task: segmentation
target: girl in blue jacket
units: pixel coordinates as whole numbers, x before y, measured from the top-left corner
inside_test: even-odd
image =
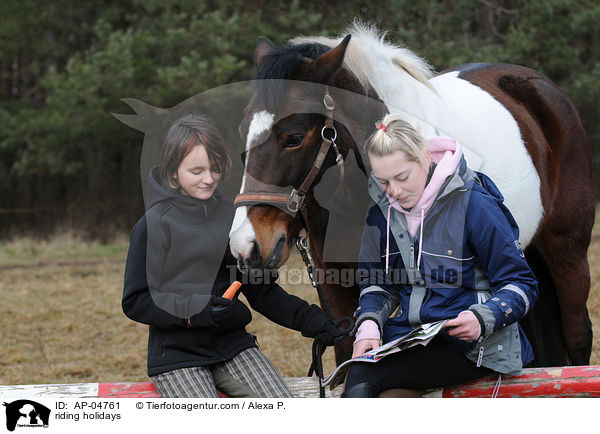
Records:
[[[375,397],[388,388],[436,388],[476,379],[492,372],[515,374],[533,359],[531,347],[517,322],[532,308],[537,296],[537,280],[526,262],[518,240],[519,232],[515,220],[503,203],[503,197],[490,179],[466,167],[460,144],[453,139],[438,137],[426,140],[408,123],[393,115],[387,115],[365,143],[372,170],[368,188],[372,200],[367,217],[359,258],[361,274],[359,306],[355,314],[357,327],[353,358],[403,335],[420,324],[447,319],[446,328],[426,346],[417,346],[388,356],[376,363],[353,363],[349,369],[343,397]]]
[[[224,292],[235,279],[243,282],[241,291],[253,308],[280,325],[302,332],[304,336],[315,337],[328,346],[345,337],[319,307],[285,292],[268,273],[247,276],[240,273],[228,246],[228,237],[234,215],[233,202],[223,196],[217,186],[230,164],[229,155],[213,123],[205,116],[189,115],[178,120],[169,130],[163,146],[160,165],[150,171],[148,183],[148,210],[133,228],[125,273],[122,307],[126,315],[133,320],[149,325],[148,350],[148,374],[162,397],[217,397],[217,388],[231,396],[240,397],[292,397],[282,377],[257,347],[256,338],[244,329],[251,321],[251,312],[237,296],[231,300],[223,297]]]

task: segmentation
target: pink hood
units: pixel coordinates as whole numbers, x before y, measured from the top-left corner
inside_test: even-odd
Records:
[[[455,139],[444,137],[434,137],[426,140],[426,144],[431,154],[431,160],[437,164],[434,172],[429,182],[426,186],[419,200],[411,210],[407,211],[396,201],[388,195],[387,196],[391,205],[388,209],[387,224],[386,269],[387,272],[389,260],[389,230],[390,212],[392,207],[405,215],[409,232],[413,238],[421,225],[423,225],[424,216],[430,209],[439,193],[441,187],[447,178],[454,173],[459,164],[463,154],[461,146]],[[422,236],[422,229],[421,234],[419,253],[419,257],[417,260],[417,268],[419,268],[421,252]]]
[[[431,153],[431,160],[437,164],[433,174],[416,205],[409,211],[404,210],[397,202],[388,195],[388,199],[391,205],[388,209],[387,224],[386,269],[386,275],[389,267],[389,236],[390,232],[389,225],[391,208],[393,207],[405,215],[410,235],[414,237],[418,229],[423,226],[424,217],[433,204],[445,180],[454,173],[460,162],[463,153],[460,144],[452,138],[434,137],[425,141]],[[380,339],[380,333],[377,324],[372,320],[366,320],[360,326],[356,334],[355,343],[364,339]],[[416,265],[419,270],[422,247],[422,237],[423,229],[420,233],[419,253]]]

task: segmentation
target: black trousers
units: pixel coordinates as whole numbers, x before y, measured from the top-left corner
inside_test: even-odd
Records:
[[[345,391],[349,390],[354,386],[364,383],[369,384],[375,396],[386,390],[396,388],[422,389],[437,388],[462,383],[483,377],[494,372],[488,368],[480,367],[466,358],[461,347],[454,339],[441,332],[426,346],[419,345],[388,356],[375,363],[353,363],[349,370],[346,381]]]

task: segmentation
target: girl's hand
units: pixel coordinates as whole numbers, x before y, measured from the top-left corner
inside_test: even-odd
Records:
[[[359,356],[372,349],[378,348],[380,345],[380,341],[377,339],[362,339],[355,342],[353,346],[353,351],[352,358]]]
[[[445,323],[445,328],[454,327],[448,331],[448,335],[456,337],[461,340],[469,342],[477,339],[481,333],[481,327],[477,318],[473,312],[467,310],[461,312],[455,319],[449,320]]]

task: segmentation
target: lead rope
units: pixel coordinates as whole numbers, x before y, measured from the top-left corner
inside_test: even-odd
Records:
[[[306,242],[306,238],[301,236],[296,242],[296,246],[300,253],[304,262],[313,287],[316,289],[321,304],[326,314],[336,327],[340,327],[345,323],[349,324],[347,328],[342,329],[346,335],[353,329],[354,325],[352,318],[348,317],[337,320],[331,315],[328,304],[321,287],[314,275],[314,263]],[[322,357],[326,349],[325,345],[315,339],[312,346],[312,361],[307,376],[310,377],[315,373],[318,377],[320,398],[325,398],[325,389],[322,383],[324,378]]]

